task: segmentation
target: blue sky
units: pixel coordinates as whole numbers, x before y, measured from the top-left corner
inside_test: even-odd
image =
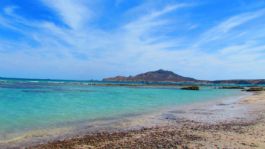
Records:
[[[131,75],[161,68],[173,71],[181,75],[202,79],[250,79],[265,78],[265,0],[183,0],[95,0],[91,1],[85,0],[0,0],[0,76],[7,77],[42,78],[75,79],[100,79],[106,77],[118,75]]]

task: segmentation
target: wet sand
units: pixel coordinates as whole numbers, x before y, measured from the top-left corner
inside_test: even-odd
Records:
[[[80,149],[85,148],[241,148],[261,148],[265,148],[265,92],[259,92],[239,100],[221,101],[217,103],[213,104],[194,106],[176,110],[172,109],[156,115],[148,116],[143,119],[133,120],[129,120],[117,124],[116,128],[121,128],[114,131],[110,131],[104,130],[96,132],[64,139],[43,144],[31,146],[30,148],[50,149],[57,148],[76,148]],[[126,129],[126,127],[130,128],[132,129]]]

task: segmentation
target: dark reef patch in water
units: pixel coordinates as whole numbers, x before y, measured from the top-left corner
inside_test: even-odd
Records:
[[[4,88],[15,89],[28,89],[43,88],[51,88],[52,86],[48,84],[44,83],[46,84],[42,83],[33,83],[29,82],[25,83],[20,82],[10,83],[6,83],[0,82],[0,88]]]
[[[46,93],[61,92],[96,92],[92,90],[76,90],[72,89],[74,90],[66,89],[56,89],[46,90],[32,89],[28,89],[26,90],[22,90],[22,92],[33,93]]]

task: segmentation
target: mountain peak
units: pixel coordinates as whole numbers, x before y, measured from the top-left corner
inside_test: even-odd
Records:
[[[158,69],[158,70],[152,72],[162,73],[166,73],[169,72],[173,73],[174,72],[162,69]]]

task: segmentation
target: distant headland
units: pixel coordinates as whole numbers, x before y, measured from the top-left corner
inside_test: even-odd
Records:
[[[186,77],[179,75],[171,71],[160,69],[159,70],[146,72],[133,76],[127,76],[129,77],[123,76],[118,76],[114,77],[104,78],[103,81],[107,81],[124,82],[186,82],[205,83],[224,84],[265,84],[265,79],[257,79],[253,80],[249,79],[229,80],[217,80],[213,81],[205,80],[198,80],[194,78]]]

